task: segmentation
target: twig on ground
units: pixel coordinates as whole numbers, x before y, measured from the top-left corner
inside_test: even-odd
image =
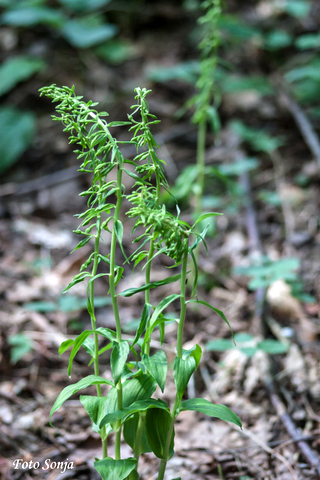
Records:
[[[294,99],[290,95],[287,90],[288,88],[282,79],[279,87],[278,85],[279,95],[279,99],[286,107],[292,115],[306,143],[317,162],[320,168],[320,144],[319,139],[313,128],[312,124],[304,112]]]

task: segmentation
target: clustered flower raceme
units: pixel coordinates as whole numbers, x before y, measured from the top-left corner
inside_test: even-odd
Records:
[[[179,263],[188,250],[187,244],[185,241],[189,236],[191,232],[190,227],[187,223],[182,221],[166,211],[165,205],[159,206],[154,199],[153,187],[149,188],[144,185],[142,185],[126,198],[135,206],[126,213],[131,217],[139,217],[135,225],[135,228],[142,224],[146,229],[146,235],[153,235],[156,240],[156,248],[164,253]],[[153,234],[149,233],[153,228]]]

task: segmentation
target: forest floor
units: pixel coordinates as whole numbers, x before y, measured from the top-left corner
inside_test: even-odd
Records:
[[[206,163],[216,174],[222,165],[231,166],[230,176],[208,174],[205,187],[205,205],[222,213],[207,239],[208,254],[203,247],[200,252],[199,296],[224,312],[238,340],[237,346],[223,350],[223,344],[211,343],[219,339],[230,339],[230,331],[222,320],[202,305],[188,312],[183,346],[201,344],[204,354],[185,397],[200,396],[228,406],[241,418],[244,430],[191,411],[180,414],[176,427],[175,456],[168,463],[166,480],[180,477],[184,480],[253,479],[267,480],[316,479],[320,474],[320,241],[319,212],[320,163],[302,132],[292,105],[299,106],[288,91],[275,88],[273,93],[262,94],[253,88],[223,93],[220,107],[221,129],[215,139],[211,132],[207,139]],[[0,193],[0,480],[30,480],[99,479],[92,462],[102,453],[99,436],[91,430],[90,421],[75,395],[54,416],[54,429],[49,424],[49,412],[58,394],[70,381],[67,376],[68,354],[57,355],[62,340],[74,337],[90,325],[85,299],[86,287],[81,283],[64,296],[61,292],[77,272],[92,245],[68,255],[78,240],[72,232],[79,225],[75,214],[83,211],[85,204],[79,194],[91,181],[86,175],[78,173],[76,159],[60,124],[52,122],[53,105],[38,96],[37,90],[45,84],[72,85],[88,100],[100,101],[101,109],[110,111],[110,120],[125,120],[133,100],[133,89],[138,86],[152,88],[149,100],[150,110],[162,121],[154,130],[172,187],[181,172],[195,163],[197,128],[190,122],[191,112],[176,119],[175,114],[194,93],[194,86],[170,73],[164,78],[158,73],[199,57],[197,46],[190,47],[190,34],[196,26],[194,14],[175,4],[149,2],[131,27],[132,58],[118,65],[107,65],[86,49],[78,56],[62,48],[53,51],[49,41],[45,46],[51,59],[50,71],[13,91],[9,100],[34,109],[38,117],[38,131],[35,143],[1,180]],[[240,75],[261,75],[275,85],[282,74],[280,66],[293,55],[290,48],[280,55],[258,48],[254,42],[243,44],[235,42],[221,54]],[[278,264],[274,281],[253,291],[247,286],[250,277],[234,273],[236,267],[248,267],[253,259],[266,254],[273,262],[290,258],[299,267],[290,271],[290,263]],[[234,118],[282,140],[276,148],[254,148],[252,142],[243,142],[230,123]],[[101,280],[95,289],[99,302],[97,320],[100,326],[115,328],[106,281]],[[134,333],[140,295],[120,301],[120,312],[128,338]],[[231,1],[228,9],[246,24],[257,27],[264,13],[255,6],[240,7]],[[73,470],[13,468],[14,459],[30,461],[74,462]],[[75,360],[71,379],[73,383],[92,372],[86,352],[80,350]],[[159,461],[147,453],[141,460],[142,480],[155,480]],[[313,16],[293,27],[304,33],[320,23],[319,9],[315,8]],[[191,220],[193,196],[190,191],[181,201],[182,219]],[[164,346],[168,359],[173,356],[174,324],[167,326]],[[144,283],[143,273],[137,271],[121,284],[123,289]],[[165,277],[164,260],[157,256],[152,281]],[[126,222],[123,247],[130,254],[132,223]],[[252,170],[234,167],[250,156],[260,161]],[[172,403],[175,397],[172,378],[164,393],[164,399]],[[101,376],[110,374],[109,358],[107,354],[101,364]],[[319,116],[306,129],[320,132]],[[273,351],[258,344],[263,340],[274,340]],[[188,173],[180,181],[180,189],[191,181]],[[174,293],[174,287],[163,286],[160,294]],[[126,146],[125,157],[132,158],[136,152]],[[123,446],[123,457],[130,456],[129,447]],[[110,434],[110,454],[114,437]],[[308,117],[302,107],[304,123]],[[262,278],[257,270],[251,275]],[[279,29],[283,20],[277,17]],[[34,43],[40,40],[34,32]],[[19,53],[17,45],[11,54]]]

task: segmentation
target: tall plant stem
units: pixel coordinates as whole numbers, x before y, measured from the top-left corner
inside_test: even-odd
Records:
[[[122,165],[118,164],[117,169],[117,200],[114,215],[114,224],[111,241],[110,262],[110,267],[109,284],[116,327],[116,338],[119,343],[121,340],[121,325],[116,293],[115,290],[115,259],[117,239],[116,233],[115,224],[119,219],[122,200]],[[119,420],[116,425],[115,444],[115,459],[118,460],[121,458],[120,448],[121,438],[121,421]],[[118,410],[122,410],[122,384],[120,379],[116,385],[117,393],[117,406]]]
[[[186,252],[183,258],[182,263],[181,275],[180,286],[180,315],[178,327],[177,338],[177,357],[182,358],[183,333],[183,331],[186,313],[186,289],[187,271],[188,249],[186,247]],[[188,248],[188,241],[186,238],[185,243]]]
[[[152,145],[148,141],[148,146],[151,153],[151,157],[155,168],[156,182],[156,198],[155,198],[157,205],[159,205],[160,197],[160,191],[161,185],[160,174],[159,170],[160,168],[155,157]],[[146,274],[145,278],[146,284],[150,283],[150,279],[152,259],[154,252],[154,245],[155,239],[153,236],[150,241],[149,253],[148,253],[146,269]],[[151,339],[151,335],[146,342],[145,350],[145,354],[149,355],[150,349]],[[145,303],[150,305],[150,290],[146,290],[145,295]],[[147,326],[147,331],[150,323],[150,319],[148,319]]]
[[[202,200],[204,188],[205,168],[205,153],[206,131],[206,119],[204,118],[199,121],[198,127],[197,150],[197,159],[198,177],[197,188],[195,198],[195,212],[198,217],[202,212]]]
[[[186,248],[186,252],[183,258],[182,263],[180,286],[180,315],[177,336],[177,357],[182,358],[183,333],[183,329],[186,315],[186,286],[187,274],[188,246],[188,239],[185,240]],[[170,445],[174,427],[175,420],[177,416],[177,412],[180,406],[181,398],[177,392],[172,410],[171,417],[171,422],[169,426],[168,431],[165,448],[166,454],[166,459],[161,459],[157,480],[163,480],[169,455]]]
[[[92,312],[91,317],[91,325],[94,332],[94,347],[95,351],[94,360],[94,372],[96,376],[99,376],[99,355],[98,334],[96,331],[96,321],[94,313],[94,281],[91,281],[89,289],[89,298]],[[99,214],[97,218],[96,226],[97,230],[95,239],[94,258],[92,271],[91,276],[93,279],[97,272],[99,256],[99,249],[101,233],[101,215]],[[102,440],[102,444],[103,458],[108,456],[107,450],[107,446],[106,429],[104,425],[101,434]],[[102,396],[101,387],[98,383],[97,388],[97,396],[100,397]]]

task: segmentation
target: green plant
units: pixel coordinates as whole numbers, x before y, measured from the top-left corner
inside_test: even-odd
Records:
[[[253,335],[245,333],[239,333],[234,336],[236,344],[236,348],[242,352],[249,357],[252,357],[259,349],[269,354],[275,355],[276,354],[281,354],[287,352],[289,345],[281,342],[277,340],[269,339],[263,340],[255,338]],[[231,340],[225,339],[218,339],[210,341],[206,344],[206,350],[209,351],[220,351],[220,352],[229,350],[235,347]]]
[[[192,227],[179,218],[180,210],[176,216],[167,212],[165,206],[160,204],[160,189],[167,186],[162,163],[156,152],[157,145],[149,128],[159,121],[149,111],[146,97],[149,91],[137,87],[133,114],[128,116],[128,122],[106,122],[107,112],[97,112],[94,108],[97,104],[90,101],[86,103],[69,88],[52,86],[41,88],[41,95],[45,95],[58,103],[56,109],[59,115],[53,118],[62,122],[69,135],[70,142],[78,144],[79,148],[75,152],[82,161],[80,171],[92,173],[92,186],[80,195],[88,196],[88,209],[79,215],[82,224],[75,232],[84,237],[75,249],[80,248],[92,240],[95,248],[65,291],[77,283],[88,280],[87,297],[87,307],[91,320],[91,328],[82,332],[75,340],[71,339],[63,342],[59,350],[60,354],[71,348],[68,371],[71,376],[73,359],[82,346],[91,355],[94,373],[67,387],[61,392],[51,410],[50,418],[70,396],[87,387],[96,385],[97,396],[81,395],[80,400],[92,420],[94,429],[100,433],[102,441],[102,459],[96,459],[95,466],[103,479],[138,480],[138,457],[145,452],[152,451],[160,460],[158,480],[163,480],[167,462],[174,453],[174,422],[179,413],[185,410],[193,410],[234,423],[241,427],[240,419],[224,405],[215,405],[201,398],[182,400],[189,380],[201,360],[201,349],[198,344],[189,350],[183,350],[183,331],[188,303],[194,302],[206,305],[219,315],[229,325],[224,313],[205,302],[187,298],[188,257],[193,260],[197,272],[194,250],[204,238],[204,232],[198,234],[195,230],[197,224],[217,214],[213,212],[200,215]],[[164,310],[175,301],[180,303],[177,332],[176,357],[174,362],[175,400],[171,410],[164,400],[152,398],[157,385],[164,391],[168,367],[165,352],[161,349],[150,355],[152,331],[159,326],[161,343],[164,339],[166,322],[173,320],[164,316]],[[128,298],[143,291],[145,296],[140,321],[134,337],[129,340],[123,340],[122,335],[123,328],[118,306],[118,296]],[[98,278],[107,275],[115,322],[115,331],[96,325],[94,287]],[[144,260],[145,285],[115,293],[124,273],[124,268],[116,263],[116,257],[121,251],[127,263],[135,267]],[[128,258],[122,245],[124,233],[124,227],[121,219],[123,200],[129,201],[132,206],[125,214],[137,219],[132,232],[138,234],[132,242],[140,245]],[[152,260],[161,253],[172,259],[172,267],[181,266],[181,271],[158,282],[151,282]],[[112,127],[129,125],[134,137],[129,141],[137,146],[138,152],[134,160],[126,160],[121,153],[121,143],[111,133]],[[156,305],[151,302],[150,293],[156,288],[180,281],[180,293],[174,293],[164,298]],[[99,357],[107,350],[111,350],[110,362],[112,379],[102,378],[99,374]],[[122,431],[126,442],[132,447],[134,458],[121,459],[120,446]],[[112,430],[115,435],[115,458],[108,457],[107,438]],[[102,236],[105,232],[111,236],[110,252],[106,255],[101,253]],[[122,179],[123,175],[129,175],[135,182],[130,193],[125,192]],[[99,340],[101,336],[108,339],[107,346],[99,349]],[[107,384],[110,388],[108,394],[104,395],[102,390]],[[189,246],[190,235],[195,235],[196,240]],[[116,174],[116,180],[108,175],[114,170]],[[192,295],[195,290],[197,275],[195,275]],[[115,196],[116,203],[111,202]]]

